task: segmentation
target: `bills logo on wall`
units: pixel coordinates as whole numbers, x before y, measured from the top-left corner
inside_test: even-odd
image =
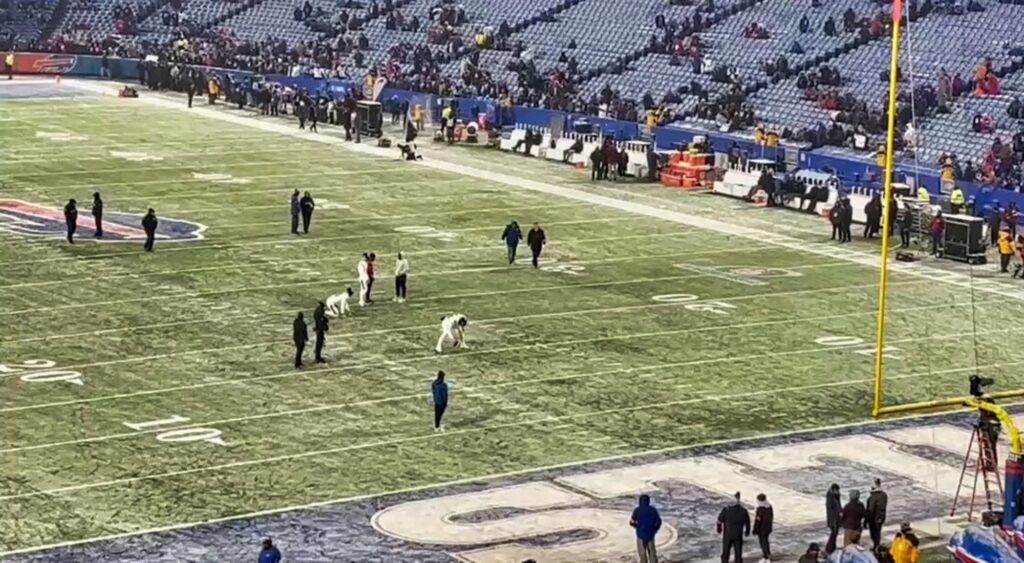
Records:
[[[0,229],[13,233],[43,237],[62,238],[66,231],[63,209],[12,199],[0,199]],[[145,233],[141,226],[142,214],[134,214],[115,212],[106,212],[103,216],[103,227],[104,237],[100,239],[92,238],[95,231],[95,223],[87,208],[83,207],[79,210],[76,241],[94,240],[104,242],[113,242],[145,240]],[[203,234],[207,226],[190,221],[159,216],[159,221],[156,238],[165,241],[187,241],[204,239]]]

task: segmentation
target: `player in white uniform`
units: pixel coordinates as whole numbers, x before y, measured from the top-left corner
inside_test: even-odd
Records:
[[[464,331],[468,321],[465,315],[455,313],[444,317],[443,316],[441,326],[441,334],[437,343],[436,349],[437,354],[442,352],[442,345],[448,340],[452,341],[455,348],[461,348],[468,349],[464,339]]]
[[[360,284],[359,303],[361,307],[365,306],[370,282],[368,260],[369,260],[368,255],[364,253],[362,258],[359,262],[357,266],[358,279]]]
[[[351,312],[348,302],[349,298],[354,294],[352,288],[347,288],[344,292],[328,297],[325,302],[325,315],[332,318],[337,318],[342,317]]]

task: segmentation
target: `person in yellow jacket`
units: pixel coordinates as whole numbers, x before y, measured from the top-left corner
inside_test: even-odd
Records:
[[[876,151],[876,164],[880,167],[885,167],[886,155],[886,149],[885,145],[879,145]]]
[[[1008,268],[1015,251],[1014,246],[1013,239],[1008,229],[1005,229],[1000,232],[998,242],[998,246],[1000,257],[1000,273],[1009,273]]]
[[[954,187],[950,195],[950,206],[952,214],[959,214],[963,208],[965,201],[965,197],[962,191],[959,187],[954,186]]]
[[[218,96],[219,92],[219,80],[215,77],[211,77],[208,82],[208,104],[214,104]]]
[[[13,71],[15,59],[14,51],[12,50],[6,54],[5,61],[5,71],[8,77],[8,81],[13,79]]]
[[[930,200],[930,194],[925,187],[922,186],[918,188],[917,195],[917,202],[924,204],[928,204]]]
[[[943,193],[944,193],[952,189],[955,179],[955,162],[953,157],[948,154],[944,154],[940,160],[941,168],[940,178]]]
[[[918,563],[920,555],[919,544],[919,540],[913,532],[908,523],[902,523],[900,531],[896,535],[890,549],[890,553],[895,563]]]

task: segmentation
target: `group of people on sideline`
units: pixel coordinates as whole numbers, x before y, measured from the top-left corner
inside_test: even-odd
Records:
[[[850,489],[847,502],[843,504],[839,484],[832,484],[825,496],[825,523],[829,533],[824,549],[817,542],[811,543],[799,559],[799,563],[818,563],[838,549],[859,549],[872,552],[880,563],[917,563],[920,551],[920,541],[909,523],[903,523],[890,542],[884,541],[882,532],[887,520],[888,495],[882,487],[881,480],[876,478],[865,503],[857,489]],[[722,541],[721,562],[743,562],[744,541],[753,534],[757,538],[760,555],[759,563],[772,562],[771,537],[774,530],[775,513],[772,505],[763,493],[757,495],[753,519],[741,499],[741,492],[736,492],[732,500],[721,510],[717,519],[716,530]],[[638,559],[640,563],[657,563],[658,557],[655,538],[663,523],[659,510],[653,505],[649,495],[641,495],[628,523],[635,530]],[[870,547],[861,546],[865,530],[869,535]],[[841,533],[843,546],[838,545]]]

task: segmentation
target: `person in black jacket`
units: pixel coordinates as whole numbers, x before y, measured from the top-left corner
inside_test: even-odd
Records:
[[[826,494],[826,523],[829,530],[829,536],[825,547],[825,551],[827,555],[835,551],[840,524],[842,508],[839,484],[832,484]]]
[[[904,208],[899,216],[899,223],[901,242],[900,248],[909,248],[911,243],[913,212],[909,206],[904,206]]]
[[[304,320],[303,312],[299,312],[293,323],[293,340],[296,349],[295,362],[295,368],[303,368],[302,358],[305,346],[308,341],[308,337],[307,326]]]
[[[300,200],[300,205],[302,217],[303,229],[304,234],[308,234],[312,216],[315,208],[315,202],[309,191],[306,191]]]
[[[590,155],[591,167],[591,179],[594,181],[601,179],[601,170],[603,165],[604,155],[599,146],[596,146]]]
[[[314,311],[314,331],[316,336],[315,349],[315,363],[325,363],[326,361],[322,356],[322,352],[325,344],[326,334],[329,330],[329,323],[325,313],[325,304],[321,300]]]
[[[722,563],[729,563],[730,557],[732,551],[736,563],[743,563],[742,552],[743,537],[751,534],[751,525],[749,513],[741,504],[739,491],[735,495],[735,501],[730,505],[722,509],[717,520],[717,532],[722,535]]]
[[[77,207],[77,203],[75,199],[70,199],[64,208],[64,214],[66,225],[66,238],[69,244],[74,244],[73,238],[77,228],[77,220],[78,214]]]
[[[772,532],[774,516],[773,507],[768,501],[765,494],[762,493],[757,496],[758,505],[755,511],[753,530],[754,535],[757,536],[762,554],[762,563],[771,563],[771,558],[769,537]]]
[[[99,192],[94,192],[91,212],[94,219],[95,230],[94,234],[94,238],[102,238],[103,236],[102,220],[103,214],[103,202]]]
[[[863,234],[864,238],[871,238],[880,232],[880,225],[882,213],[882,205],[880,197],[876,192],[872,198],[865,206],[866,221]]]
[[[546,235],[536,222],[533,227],[528,233],[527,238],[527,243],[531,250],[532,254],[532,263],[534,268],[538,268],[538,261],[543,247],[546,243]]]
[[[844,197],[842,203],[840,210],[840,217],[839,221],[840,233],[840,242],[851,242],[852,240],[851,228],[852,222],[852,206],[848,198]]]
[[[150,208],[142,220],[142,226],[146,234],[146,240],[144,246],[144,250],[148,252],[152,252],[154,247],[155,235],[158,225],[158,221],[154,209]]]
[[[887,514],[887,495],[881,487],[881,480],[876,478],[868,498],[866,506],[866,516],[867,524],[873,545],[873,548],[877,550],[881,543],[881,531],[885,523]]]

